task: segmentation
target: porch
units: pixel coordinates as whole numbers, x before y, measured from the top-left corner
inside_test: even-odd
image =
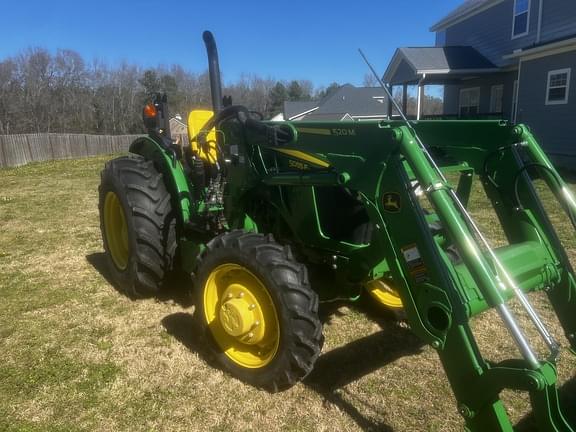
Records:
[[[479,53],[473,47],[422,47],[418,48],[401,48],[397,49],[384,75],[383,80],[404,112],[411,119],[504,119],[513,120],[515,112],[515,87],[516,71],[503,70],[498,68]],[[400,115],[390,104],[387,112],[391,119]]]

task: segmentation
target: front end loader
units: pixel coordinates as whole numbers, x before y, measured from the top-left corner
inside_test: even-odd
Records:
[[[132,297],[159,292],[172,273],[185,272],[192,275],[196,318],[206,341],[222,367],[236,377],[268,391],[280,391],[297,383],[311,371],[323,345],[322,327],[318,315],[318,294],[308,278],[308,267],[323,266],[335,275],[334,295],[361,286],[386,306],[401,310],[412,332],[437,351],[467,428],[473,431],[509,431],[513,428],[499,395],[504,388],[528,392],[539,429],[546,431],[574,431],[564,416],[558,400],[556,361],[560,346],[531,305],[526,294],[544,289],[573,353],[576,346],[576,280],[572,266],[535,187],[534,178],[543,179],[574,223],[576,200],[526,126],[500,121],[461,121],[271,122],[222,97],[216,46],[211,32],[203,33],[208,52],[214,111],[193,111],[189,118],[189,144],[174,145],[167,125],[168,109],[165,99],[158,98],[143,110],[148,136],[137,139],[130,148],[130,155],[111,160],[103,170],[100,191],[100,214],[104,244],[114,281]],[[518,350],[518,357],[496,363],[483,357],[470,325],[471,319],[489,309],[495,309]],[[469,213],[474,177],[479,178],[509,244],[492,248]],[[514,298],[520,304],[550,353],[543,359],[508,305]]]

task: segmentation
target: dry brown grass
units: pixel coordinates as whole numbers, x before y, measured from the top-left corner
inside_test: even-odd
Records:
[[[98,174],[106,158],[102,157],[78,161],[61,161],[0,171],[0,430],[195,431],[355,431],[359,430],[432,431],[461,430],[463,423],[456,412],[454,400],[434,349],[421,345],[411,333],[367,304],[337,305],[329,304],[324,308],[326,345],[313,373],[304,382],[281,394],[269,395],[229,377],[208,363],[192,326],[193,307],[185,296],[176,295],[172,298],[132,301],[116,291],[106,280],[98,222],[97,205]],[[490,357],[517,355],[495,314],[489,312],[473,322],[483,352]],[[519,420],[528,410],[528,399],[507,392],[508,408],[513,418]],[[561,361],[561,381],[572,378],[576,365],[571,357],[564,355]],[[562,334],[549,309],[537,295],[536,303],[557,336]],[[490,218],[479,210],[480,221],[489,223]],[[569,244],[569,252],[574,255],[574,243]]]

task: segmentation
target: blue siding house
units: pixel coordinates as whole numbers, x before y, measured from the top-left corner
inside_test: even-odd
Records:
[[[418,104],[416,118],[424,118],[422,108],[427,85],[444,85],[443,116],[447,118],[502,118],[530,126],[544,148],[559,165],[576,169],[576,0],[467,0],[430,28],[436,35],[435,47],[401,48],[397,49],[382,79],[391,87],[401,86],[404,106],[407,106],[407,86],[417,86]]]

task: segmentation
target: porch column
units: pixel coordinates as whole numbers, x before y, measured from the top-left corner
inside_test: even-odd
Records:
[[[427,75],[423,74],[421,79],[418,83],[417,107],[417,117],[416,115],[417,120],[420,120],[422,115],[423,109],[424,97],[425,93],[424,89],[425,85],[424,84],[424,80],[426,76]]]
[[[423,111],[424,93],[424,85],[420,83],[418,85],[417,110],[417,120],[420,120]]]
[[[387,105],[388,103],[387,110],[387,114],[389,119],[393,118],[392,117],[393,107],[393,103],[391,100],[387,100]],[[391,84],[387,84],[390,94],[391,95],[393,95],[393,85]]]
[[[402,107],[403,111],[406,116],[408,115],[407,108],[407,103],[408,99],[407,92],[407,83],[405,83],[403,84],[402,103]]]

